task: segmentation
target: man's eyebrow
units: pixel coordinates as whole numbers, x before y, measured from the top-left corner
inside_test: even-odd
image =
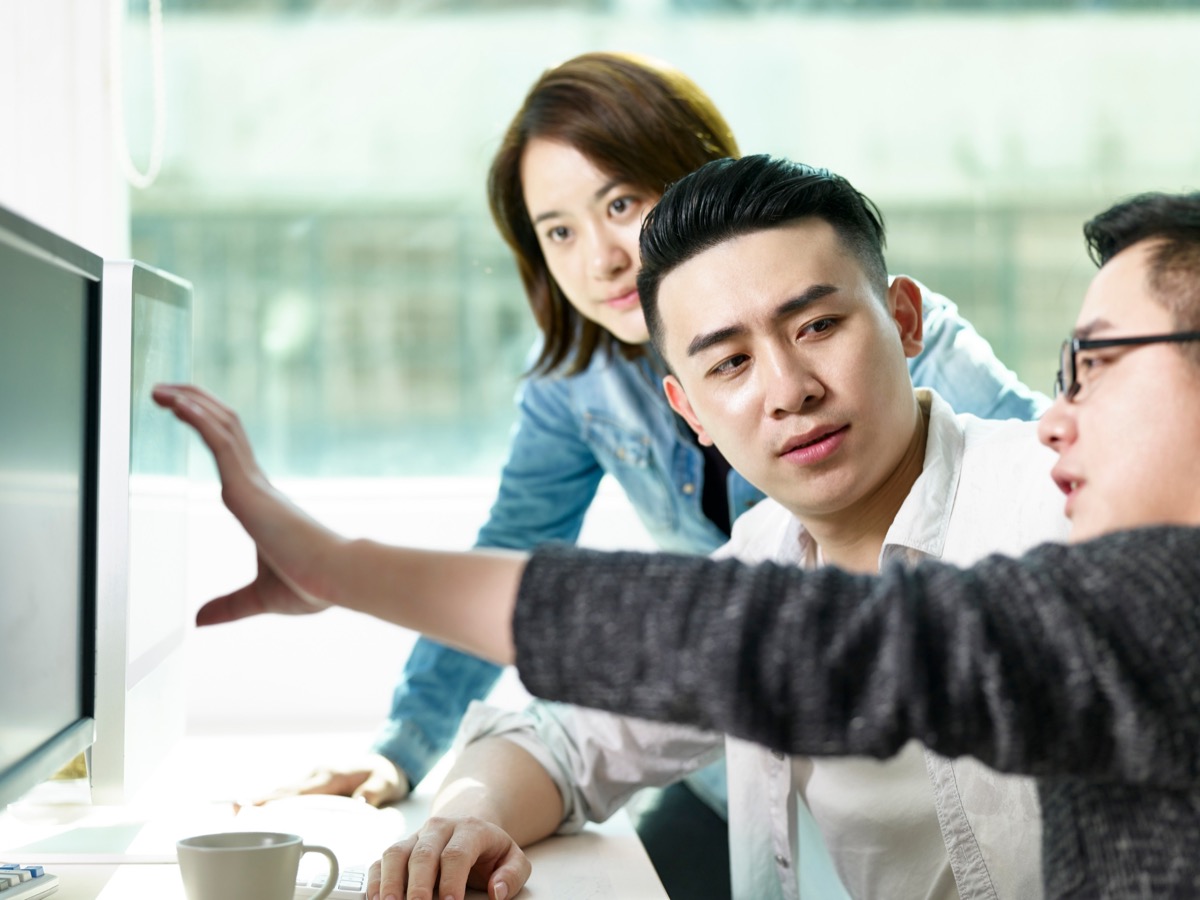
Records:
[[[720,344],[744,333],[746,329],[741,324],[720,329],[695,336],[687,347],[687,356],[692,357],[716,345]]]
[[[1093,320],[1085,325],[1077,327],[1072,333],[1072,337],[1081,340],[1086,340],[1095,332],[1112,326],[1112,323],[1103,318],[1098,318]]]
[[[837,287],[830,284],[817,284],[811,286],[799,295],[784,302],[775,309],[773,318],[778,320],[794,314],[815,302],[837,291]],[[714,346],[744,334],[747,329],[742,325],[733,325],[695,336],[687,347],[687,356],[694,356]]]
[[[811,286],[797,297],[784,302],[776,309],[774,318],[778,320],[794,314],[815,302],[837,291],[837,287],[830,284],[817,284]]]
[[[624,183],[624,179],[618,178],[612,178],[593,193],[593,200],[599,200],[616,186]],[[532,224],[536,226],[545,220],[558,217],[562,215],[561,211],[551,210],[542,213],[533,218]]]

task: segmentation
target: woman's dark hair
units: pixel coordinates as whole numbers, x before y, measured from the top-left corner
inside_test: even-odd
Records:
[[[602,327],[578,314],[551,277],[527,211],[520,175],[521,158],[529,141],[535,137],[560,141],[578,150],[603,172],[657,196],[667,186],[710,160],[739,154],[731,130],[708,96],[683,73],[657,61],[626,54],[589,52],[545,72],[533,86],[510,125],[493,160],[488,177],[489,206],[501,235],[513,252],[536,321],[544,336],[543,348],[531,371],[542,374],[562,367],[569,375],[587,368],[596,350],[633,357],[643,352],[643,347],[622,343]]]
[[[883,252],[885,234],[882,216],[875,204],[840,176],[825,170],[767,155],[712,161],[673,185],[644,220],[640,243],[642,265],[637,284],[651,341],[662,351],[661,323],[656,299],[662,279],[677,267],[702,252],[735,237],[781,226],[808,217],[820,218],[833,227],[844,247],[856,257],[881,298],[887,290],[888,278]]]

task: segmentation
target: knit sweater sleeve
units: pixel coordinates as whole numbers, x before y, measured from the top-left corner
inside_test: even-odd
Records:
[[[1065,775],[1167,786],[1195,786],[1200,764],[1200,528],[1146,528],[1072,546],[1044,545],[1017,559],[992,556],[965,570],[929,561],[910,568],[892,565],[878,576],[853,575],[831,567],[808,572],[792,567],[662,554],[604,553],[549,545],[533,554],[521,583],[514,623],[518,670],[525,685],[540,696],[646,718],[677,721],[725,732],[794,754],[890,756],[912,737],[945,756],[971,755],[1000,770],[1040,776]]]

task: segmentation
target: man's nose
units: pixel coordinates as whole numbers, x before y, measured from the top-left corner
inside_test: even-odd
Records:
[[[1060,453],[1075,440],[1076,432],[1076,405],[1068,400],[1064,394],[1058,397],[1047,411],[1041,417],[1038,424],[1038,438],[1044,445]]]
[[[760,377],[764,380],[763,389],[766,414],[772,417],[800,412],[824,395],[824,386],[808,361],[792,347],[774,346],[761,355],[762,363],[759,369]]]

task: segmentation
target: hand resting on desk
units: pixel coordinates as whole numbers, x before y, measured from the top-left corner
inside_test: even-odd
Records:
[[[527,750],[502,736],[491,736],[470,742],[461,750],[432,803],[433,815],[412,836],[391,846],[369,870],[367,896],[422,897],[463,900],[467,887],[486,891],[491,900],[508,900],[522,890],[532,873],[532,864],[522,849],[554,834],[563,821],[563,802],[557,786],[546,770]]]
[[[272,801],[303,795],[332,795],[364,800],[372,806],[379,807],[403,800],[410,791],[408,778],[391,760],[377,753],[364,753],[360,757],[344,760],[335,764],[318,766],[302,778],[290,783],[279,786],[267,793],[238,802],[237,806],[259,806]]]
[[[500,827],[482,819],[468,816],[432,817],[414,834],[388,848],[381,859],[370,866],[367,883],[367,896],[380,898],[418,896],[442,898],[463,898],[468,887],[486,891],[490,900],[506,900],[516,895],[524,886],[531,874],[531,864],[514,839]]]

